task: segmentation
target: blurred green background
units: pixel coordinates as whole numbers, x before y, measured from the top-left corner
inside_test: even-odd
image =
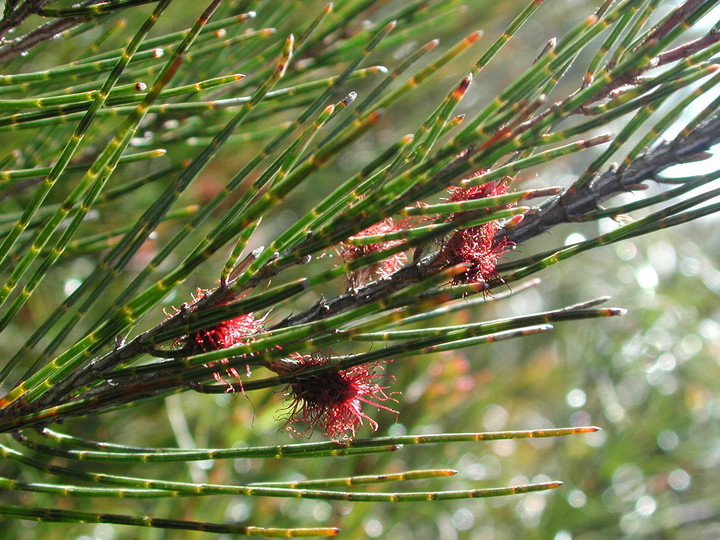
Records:
[[[208,462],[187,465],[161,464],[152,472],[163,478],[224,483],[296,479],[387,472],[421,468],[454,468],[460,472],[453,478],[423,481],[421,490],[500,486],[553,479],[565,482],[561,488],[548,493],[479,500],[394,504],[346,503],[231,497],[213,497],[145,503],[141,501],[103,501],[103,511],[277,526],[335,525],[343,528],[343,539],[520,539],[588,540],[614,538],[706,539],[719,538],[720,483],[720,331],[718,303],[720,288],[720,242],[713,216],[696,223],[590,252],[540,273],[541,284],[513,296],[454,314],[452,323],[512,316],[561,307],[607,294],[611,305],[630,308],[626,317],[558,324],[552,333],[448,353],[398,360],[387,367],[399,390],[398,417],[384,411],[372,415],[380,422],[379,434],[531,429],[595,424],[603,430],[593,435],[530,441],[504,441],[408,447],[391,454],[314,460]],[[283,397],[270,391],[215,397],[188,392],[156,404],[66,423],[61,430],[92,439],[150,446],[226,447],[290,443],[278,420]],[[267,240],[317,200],[318,191],[326,191],[402,134],[412,132],[474,61],[475,50],[450,66],[422,96],[414,95],[385,118],[382,125],[324,171],[261,231]],[[559,36],[596,8],[599,1],[558,0],[547,3],[475,82],[460,111],[471,114],[522,71],[552,36]],[[371,60],[392,67],[411,47],[440,36],[440,53],[474,29],[483,29],[487,46],[526,3],[522,1],[470,2],[453,18],[398,46],[390,56],[386,50]],[[16,538],[95,538],[103,540],[138,538],[200,538],[202,534],[144,531],[109,525],[58,525],[4,522],[0,527]],[[227,146],[186,196],[185,203],[205,201],[259,149],[262,139]],[[597,155],[589,151],[526,174],[526,185],[566,185]],[[53,306],[60,294],[95,266],[90,256],[60,266],[39,295]],[[520,255],[558,246],[574,234],[590,236],[613,226],[609,219],[596,224],[559,228],[520,247]],[[31,57],[22,70],[39,69],[69,60],[98,36],[90,33]],[[1,344],[2,354],[13,352],[49,308],[36,301],[25,316],[25,324]],[[168,148],[168,155],[152,168],[182,161],[199,151],[187,141],[165,143],[155,138],[150,147]],[[189,25],[188,7],[178,1],[160,23],[157,34]],[[25,494],[16,500],[45,506],[69,507],[75,500]],[[212,286],[216,275],[196,275],[185,290]],[[119,206],[102,218],[123,222],[134,210]],[[138,193],[140,208],[159,193],[160,186],[149,186]],[[363,79],[343,86],[362,95],[372,85]],[[141,7],[128,17],[128,28],[134,28],[149,10]],[[581,67],[558,90],[560,95],[581,80]],[[258,121],[240,129],[248,134],[263,127]],[[385,3],[371,16],[379,16],[397,4]],[[265,9],[283,9],[280,0],[266,3]],[[309,13],[316,13],[321,2],[306,2]],[[218,65],[218,73],[233,73],[232,66]],[[125,169],[126,178],[148,166]],[[676,2],[664,2],[660,10],[663,14]],[[158,243],[173,229],[159,230]],[[186,299],[168,298],[168,307]],[[39,481],[29,471],[22,478]],[[33,137],[29,131],[11,137]],[[143,474],[141,466],[127,474]],[[366,427],[357,435],[370,436]]]

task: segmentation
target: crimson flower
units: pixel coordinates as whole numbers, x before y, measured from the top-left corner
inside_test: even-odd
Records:
[[[291,383],[284,389],[290,401],[283,416],[286,420],[286,428],[297,436],[311,435],[317,427],[321,428],[324,435],[335,440],[348,440],[354,437],[358,426],[362,426],[366,420],[373,431],[378,430],[378,423],[362,411],[363,403],[398,414],[398,412],[378,402],[390,400],[397,401],[384,392],[389,387],[378,384],[375,380],[383,376],[382,361],[356,366],[343,370],[303,375],[306,370],[331,363],[330,357],[320,353],[301,355],[293,352],[289,357],[294,360],[277,362],[269,367],[281,374],[291,373],[295,375]],[[305,424],[305,429],[299,431],[294,428],[298,424]]]
[[[197,349],[203,352],[213,351],[227,348],[234,345],[247,343],[252,335],[256,334],[262,330],[262,326],[263,320],[255,319],[253,313],[250,313],[221,322],[210,328],[200,330],[191,335],[190,339]]]
[[[478,226],[458,230],[444,243],[441,254],[446,265],[451,266],[462,263],[471,263],[470,269],[454,278],[453,284],[482,283],[497,276],[496,267],[500,256],[511,249],[512,244],[505,239],[496,240],[496,234],[502,225],[497,221],[491,221]],[[508,184],[504,182],[489,182],[484,184],[465,188],[453,186],[447,189],[450,194],[448,202],[455,202],[478,199],[502,195],[508,193]],[[450,219],[457,219],[460,214],[453,214]]]
[[[355,288],[373,280],[387,276],[400,269],[406,261],[406,255],[400,252],[358,270],[348,276],[348,283],[351,288]],[[403,243],[403,240],[392,240],[384,242],[358,245],[345,242],[340,245],[339,252],[344,261],[348,263],[367,255],[384,251]],[[389,233],[402,230],[405,226],[405,222],[397,222],[389,217],[355,234],[354,237],[365,237]]]
[[[254,335],[262,331],[264,319],[256,319],[251,312],[219,323],[211,327],[199,330],[182,339],[182,348],[187,350],[189,354],[195,354],[219,350],[231,347],[235,345],[248,343]],[[224,370],[228,377],[241,381],[240,375],[233,366]],[[213,378],[220,383],[227,384],[232,388],[231,384],[227,382],[219,371],[213,371]],[[197,298],[193,298],[193,305],[210,293],[208,290],[198,289]],[[214,368],[219,364],[228,364],[230,360],[226,358],[204,365],[209,368]],[[246,365],[246,374],[250,376],[250,368]]]

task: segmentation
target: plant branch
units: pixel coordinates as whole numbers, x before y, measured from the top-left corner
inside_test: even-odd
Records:
[[[501,236],[517,244],[539,235],[558,224],[581,221],[584,215],[597,210],[600,203],[620,193],[632,190],[645,181],[654,179],[659,173],[671,166],[692,161],[694,157],[706,151],[720,140],[720,115],[701,125],[688,135],[662,144],[640,156],[629,164],[616,170],[612,169],[602,174],[588,185],[579,189],[568,188],[563,194],[547,200],[537,208],[526,213],[521,223],[509,231],[501,232]]]
[[[0,22],[0,63],[5,62],[17,56],[25,54],[34,47],[51,40],[57,35],[76,26],[81,23],[93,18],[88,15],[69,17],[60,17],[39,25],[27,33],[13,40],[4,40],[6,35],[25,21],[30,15],[40,14],[49,0],[27,0],[16,7],[7,1],[4,15]],[[86,7],[96,3],[100,0],[86,0],[79,3],[79,7]]]
[[[657,56],[658,66],[664,65],[684,58],[702,50],[715,43],[720,41],[720,29],[713,28],[704,36],[661,53]]]
[[[595,211],[601,202],[622,192],[630,191],[646,180],[653,179],[662,171],[670,166],[690,161],[720,141],[720,116],[700,126],[688,136],[663,144],[641,156],[625,167],[604,173],[586,187],[576,190],[568,189],[561,195],[554,197],[527,213],[521,223],[499,236],[517,244],[539,235],[558,224],[580,221],[585,214]],[[382,279],[346,292],[328,300],[323,299],[307,310],[284,319],[268,330],[275,330],[320,320],[378,300],[432,275],[442,269],[438,250]],[[76,390],[89,383],[96,375],[150,351],[146,345],[153,342],[153,337],[163,331],[188,325],[190,315],[222,304],[233,299],[227,295],[232,294],[226,286],[221,286],[201,300],[190,309],[186,306],[175,315],[103,357],[89,364],[63,385],[64,391]],[[44,400],[42,405],[50,405]]]
[[[4,15],[0,23],[0,40],[12,30],[24,22],[27,17],[43,7],[49,0],[27,0],[19,6],[15,7],[16,2],[6,2]]]

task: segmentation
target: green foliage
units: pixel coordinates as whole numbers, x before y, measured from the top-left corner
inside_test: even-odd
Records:
[[[590,297],[607,294],[595,251],[563,268],[554,264],[612,243],[620,255],[638,251],[637,237],[714,214],[718,171],[671,175],[670,166],[706,160],[720,136],[717,63],[720,32],[706,23],[720,2],[691,0],[664,7],[656,0],[610,0],[580,9],[529,2],[396,2],[357,0],[339,3],[221,0],[190,6],[169,0],[46,4],[37,0],[6,0],[0,27],[0,133],[5,151],[0,155],[0,349],[2,457],[0,515],[25,520],[8,527],[19,537],[53,531],[26,520],[74,523],[71,534],[138,535],[116,525],[263,536],[352,536],[434,537],[446,527],[472,535],[486,533],[496,520],[498,537],[655,533],[677,526],[669,519],[650,531],[641,518],[653,514],[658,498],[640,491],[641,461],[655,433],[663,451],[678,442],[674,418],[659,409],[647,429],[629,429],[647,443],[631,458],[606,440],[630,435],[621,422],[645,401],[620,396],[614,381],[631,392],[643,386],[624,371],[636,336],[607,321],[591,326],[581,320],[624,315],[625,309],[600,307],[608,297],[587,300],[568,293],[580,281]],[[593,401],[569,418],[537,411],[543,399],[562,402],[567,387],[569,407],[583,408],[591,379],[610,429],[601,433],[592,423],[604,423]],[[557,324],[573,327],[572,353],[495,342],[536,343]],[[629,500],[623,482],[636,491],[635,510],[609,526],[604,516]],[[587,366],[561,374],[543,368],[573,356],[587,357]],[[681,352],[659,354],[655,371],[673,371]],[[637,326],[651,332],[668,316],[649,310]],[[666,481],[679,493],[690,486],[678,465]],[[565,500],[575,509],[588,505],[587,521],[563,517]],[[605,507],[587,502],[587,484],[613,501]],[[562,484],[570,480],[569,496],[538,494]],[[430,502],[492,497],[480,514],[473,502]],[[566,280],[555,301],[545,281]],[[543,461],[572,478],[545,477]],[[566,243],[542,233],[571,230]],[[509,416],[527,425],[505,432]],[[619,338],[611,343],[599,329],[612,328]],[[563,182],[560,166],[578,170]],[[514,459],[502,468],[498,456]]]

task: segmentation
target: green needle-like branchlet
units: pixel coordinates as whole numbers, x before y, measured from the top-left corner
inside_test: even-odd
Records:
[[[0,515],[13,518],[39,522],[80,523],[104,523],[120,525],[205,532],[212,533],[252,536],[289,538],[302,537],[334,536],[341,531],[336,528],[268,528],[262,527],[166,519],[143,516],[85,512],[80,511],[49,508],[34,508],[0,505]]]

